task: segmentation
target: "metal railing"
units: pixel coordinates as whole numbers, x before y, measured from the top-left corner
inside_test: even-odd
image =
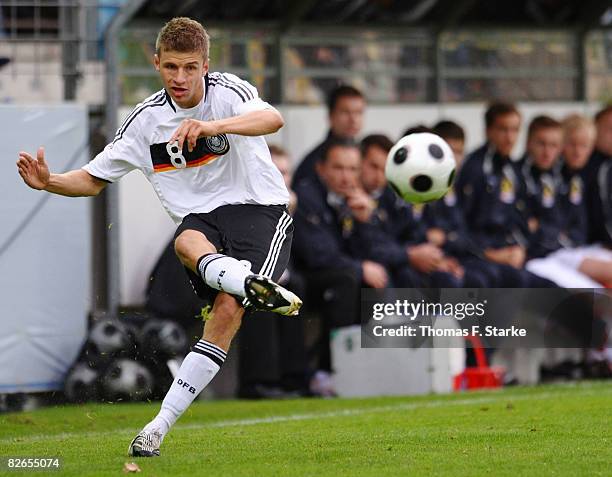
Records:
[[[88,62],[103,62],[103,35],[106,24],[124,1],[120,0],[102,2],[91,0],[2,0],[0,7],[0,92],[3,83],[29,88],[34,93],[43,88],[47,82],[60,76],[62,80],[62,97],[49,99],[59,100],[63,99],[70,100],[76,99],[80,79],[92,69],[84,66]],[[93,71],[103,73],[103,67]],[[103,103],[104,99],[100,98],[99,102]]]
[[[516,100],[548,101],[583,100],[605,101],[612,97],[612,30],[594,30],[585,35],[574,31],[469,29],[437,32],[429,29],[406,28],[310,27],[298,26],[283,32],[274,24],[252,26],[219,24],[208,27],[212,37],[211,69],[232,72],[253,82],[267,99],[276,103],[303,104],[321,103],[331,87],[341,82],[351,83],[367,92],[370,103],[384,103],[444,101],[449,102],[476,101],[495,96]],[[74,99],[79,88],[87,88],[88,76],[104,74],[103,59],[104,55],[103,32],[107,22],[125,1],[63,0],[3,0],[0,10],[0,101],[3,95],[2,84],[19,79],[21,85],[34,91],[61,75],[63,92],[57,99]],[[160,86],[151,62],[156,34],[161,25],[135,20],[121,33],[119,70],[122,82],[121,101],[127,104],[135,103]],[[80,97],[85,102],[104,104],[105,100],[98,88],[89,86],[91,94]]]
[[[420,29],[361,29],[344,27],[317,29],[316,37],[305,30],[277,31],[272,28],[258,28],[210,27],[211,39],[211,69],[229,71],[252,81],[269,100],[280,103],[305,104],[322,102],[329,88],[341,82],[351,83],[363,89],[372,103],[424,102],[433,101],[455,102],[484,100],[494,96],[511,100],[538,101],[605,100],[612,95],[609,80],[612,76],[612,30],[597,30],[584,37],[570,31],[538,30],[465,30],[436,32]],[[153,51],[153,42],[160,24],[148,28],[141,25],[135,29],[127,28],[122,35],[124,98],[130,103],[136,100],[132,83],[139,88],[141,98],[143,84],[151,83],[151,93],[159,86],[147,55]]]

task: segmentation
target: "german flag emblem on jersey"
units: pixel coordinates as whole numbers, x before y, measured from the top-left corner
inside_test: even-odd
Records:
[[[201,166],[212,162],[229,151],[230,147],[226,134],[216,136],[199,138],[194,149],[190,152],[186,141],[181,152],[177,143],[160,143],[151,145],[150,150],[154,171],[155,173]]]

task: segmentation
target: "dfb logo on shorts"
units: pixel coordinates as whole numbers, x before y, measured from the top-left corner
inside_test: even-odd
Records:
[[[193,394],[197,393],[196,392],[196,389],[188,383],[179,378],[176,383],[184,388],[188,388],[188,391]]]

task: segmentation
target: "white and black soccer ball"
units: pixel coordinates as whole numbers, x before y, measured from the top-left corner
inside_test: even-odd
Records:
[[[64,392],[67,399],[71,402],[85,402],[91,400],[97,400],[100,396],[99,378],[100,376],[98,370],[91,368],[87,363],[81,362],[75,365],[68,374],[64,382]]]
[[[182,327],[178,323],[168,320],[163,320],[151,319],[143,327],[138,336],[138,341],[141,354],[146,357],[153,359],[159,359],[166,360],[186,353],[189,345],[186,333]]]
[[[145,366],[138,362],[128,359],[119,359],[112,362],[106,370],[102,378],[102,388],[105,399],[109,401],[115,401],[144,400],[150,397],[153,390],[154,382],[152,374]]]
[[[445,195],[452,185],[455,176],[456,162],[450,146],[440,137],[431,133],[414,133],[400,139],[389,152],[386,164],[385,173],[389,184],[401,198],[410,203],[424,203],[439,199]]]
[[[122,323],[114,319],[107,319],[95,323],[91,329],[88,338],[88,343],[92,349],[92,354],[103,357],[110,357],[118,353],[130,351],[133,347],[133,337],[127,327]]]

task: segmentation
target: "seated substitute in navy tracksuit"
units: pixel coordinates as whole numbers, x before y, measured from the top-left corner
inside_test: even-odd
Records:
[[[607,247],[612,249],[612,156],[600,166],[598,173],[598,182],[599,186],[597,190],[601,207],[601,218],[603,225],[601,233],[601,243]]]
[[[299,206],[294,216],[295,228],[301,230],[299,238],[294,239],[293,249],[298,268],[309,270],[319,270],[324,269],[345,270],[351,274],[355,280],[361,283],[361,272],[362,260],[358,256],[358,251],[364,247],[363,242],[371,237],[370,224],[360,222],[355,220],[350,209],[343,198],[328,191],[320,180],[316,177],[302,180],[296,187],[295,191],[298,197]]]
[[[522,172],[527,188],[527,215],[532,231],[527,268],[549,277],[559,285],[569,288],[598,288],[603,286],[580,270],[582,260],[589,257],[605,259],[597,250],[587,244],[588,234],[588,223],[586,202],[587,198],[582,171],[569,168],[566,164],[553,166],[550,170],[540,170],[528,156],[523,160]],[[572,302],[576,312],[564,317],[559,321],[581,339],[584,346],[594,345],[601,346],[605,339],[605,323],[594,313],[590,300],[585,303],[578,298]]]
[[[543,171],[533,164],[529,158],[525,157],[522,162],[522,176],[525,181],[527,193],[527,201],[526,216],[531,232],[528,254],[528,258],[540,258],[564,247],[569,248],[577,247],[587,244],[588,226],[584,186],[584,182],[580,173],[571,170],[565,166],[560,167],[556,165],[550,171]]]
[[[567,239],[567,241],[575,246],[581,246],[588,243],[588,227],[587,200],[585,184],[583,174],[579,171],[575,171],[569,168],[564,164],[560,172],[560,180],[558,192],[560,213],[561,220],[560,224],[563,236],[563,240]]]
[[[374,234],[370,240],[369,258],[384,265],[388,268],[394,286],[407,288],[422,287],[450,288],[464,286],[463,278],[459,278],[453,274],[445,271],[433,271],[426,273],[418,271],[411,265],[408,252],[411,247],[416,247],[427,243],[426,229],[422,221],[416,219],[413,214],[411,206],[396,195],[391,188],[387,186],[374,197],[377,203],[372,219]]]
[[[526,219],[532,232],[528,250],[528,259],[525,268],[535,274],[549,279],[558,285],[568,288],[598,288],[602,286],[600,277],[589,272],[589,268],[583,268],[586,258],[600,262],[600,266],[608,267],[612,257],[612,253],[602,248],[593,246],[585,247],[588,229],[586,221],[586,210],[581,175],[565,170],[565,177],[558,164],[549,169],[542,169],[527,155],[522,167],[522,175],[527,186],[527,198]]]
[[[368,247],[367,241],[371,235],[369,224],[356,221],[344,199],[328,190],[318,177],[313,177],[300,181],[295,188],[298,199],[298,207],[294,216],[295,231],[293,245],[293,255],[296,267],[303,272],[307,285],[307,302],[322,314],[322,333],[327,337],[331,329],[360,323],[359,304],[362,279],[362,261],[359,257],[359,250]],[[322,345],[319,357],[319,369],[331,370],[329,342]]]
[[[612,166],[612,157],[596,149],[592,154],[587,164],[582,172],[582,176],[585,182],[585,187],[587,194],[587,207],[589,230],[589,243],[600,243],[608,248],[612,248],[612,199],[610,189],[610,178]]]
[[[585,182],[587,209],[589,228],[589,243],[599,243],[612,248],[612,232],[609,225],[612,218],[610,211],[610,200],[609,191],[606,190],[606,176],[611,165],[612,161],[612,157],[596,149],[591,155],[587,164],[582,171],[582,177]]]
[[[460,170],[455,187],[459,204],[476,245],[490,257],[496,252],[510,249],[526,251],[529,243],[529,230],[525,219],[526,193],[524,182],[521,177],[520,167],[508,157],[502,157],[487,143],[468,155]],[[524,263],[515,263],[515,268],[520,271],[526,287],[549,287],[555,284],[523,269]]]
[[[486,259],[481,250],[476,244],[465,221],[462,211],[459,207],[454,187],[442,199],[425,205],[423,213],[424,220],[429,230],[436,230],[441,232],[442,248],[447,254],[458,258],[466,273],[465,287],[516,288],[523,288],[526,284],[525,274],[508,265],[495,263]],[[480,285],[476,280],[470,280],[469,277],[475,277],[485,283]]]

